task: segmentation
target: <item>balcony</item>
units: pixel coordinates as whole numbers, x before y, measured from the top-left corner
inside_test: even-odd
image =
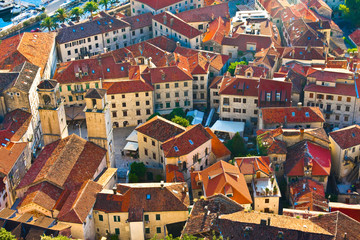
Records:
[[[77,89],[75,90],[71,90],[71,93],[74,94],[82,94],[86,92],[88,90],[84,89]]]
[[[331,109],[323,109],[323,111],[322,109],[323,113],[328,114],[332,114],[333,112],[333,110]]]

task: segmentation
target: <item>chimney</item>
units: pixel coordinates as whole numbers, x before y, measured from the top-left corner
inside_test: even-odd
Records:
[[[163,24],[166,25],[167,23],[167,17],[166,12],[163,16]]]
[[[160,183],[161,190],[162,189],[164,189],[164,183],[163,179]]]
[[[172,17],[170,20],[170,27],[172,27],[174,23],[174,19]]]
[[[303,136],[304,134],[304,128],[300,128],[300,135]]]
[[[297,106],[298,110],[301,110],[302,106],[302,102],[298,102]]]
[[[177,48],[178,47],[180,47],[180,42],[178,40],[176,43]]]
[[[117,187],[115,186],[111,189],[113,190],[113,194],[116,195],[117,193]]]
[[[148,66],[151,67],[151,65],[152,57],[149,57],[148,60]]]

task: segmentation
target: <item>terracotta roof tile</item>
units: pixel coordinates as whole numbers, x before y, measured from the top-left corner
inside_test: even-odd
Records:
[[[338,144],[341,149],[345,149],[360,145],[360,126],[356,125],[354,125],[335,131],[329,133],[329,136]]]
[[[104,82],[103,84],[103,88],[107,89],[107,94],[109,95],[125,93],[142,92],[144,92],[153,91],[153,87],[149,84],[139,80],[132,80],[134,81],[130,81],[110,82]]]
[[[222,82],[220,89],[219,94],[231,95],[246,96],[250,96],[257,97],[258,95],[258,89],[259,81],[252,79],[242,78],[238,78],[230,77],[232,78],[224,79]]]
[[[137,131],[141,133],[157,140],[161,142],[164,142],[169,139],[185,131],[185,128],[177,124],[158,116],[155,116],[155,117],[149,120],[140,126],[136,128]],[[158,130],[161,129],[161,131]]]
[[[200,123],[189,127],[183,132],[165,141],[161,146],[163,150],[164,154],[166,158],[178,157],[186,155],[192,152],[207,142],[211,140],[211,136]]]
[[[176,165],[171,164],[167,164],[166,167],[166,182],[185,182],[183,173],[180,171],[178,166]]]
[[[260,79],[260,83],[258,88],[259,94],[258,93],[259,103],[259,107],[290,107],[291,103],[292,86],[291,82],[266,79]],[[269,93],[270,95],[270,100],[269,102],[267,96]],[[281,94],[280,95],[279,99],[277,99],[277,94]]]
[[[202,41],[205,43],[209,41],[213,41],[221,45],[224,37],[230,32],[230,22],[229,20],[225,20],[221,17],[219,17],[213,21],[210,24],[209,22],[209,27],[207,28],[207,32],[205,33]]]
[[[311,176],[327,176],[330,174],[331,162],[331,153],[329,149],[315,144],[308,141],[302,141],[288,148],[288,152],[286,157],[285,168],[285,174],[288,176],[305,176],[304,168],[309,165],[312,169]]]
[[[0,164],[0,172],[5,175],[8,175],[11,170],[16,162],[21,156],[24,152],[28,146],[28,142],[23,142],[21,143],[10,143],[5,147],[1,146],[0,149],[0,157],[1,155]]]
[[[332,87],[333,86],[325,86],[314,84],[310,84],[304,87],[304,91],[310,92],[314,92],[318,94],[323,93],[329,94],[333,94],[347,96],[357,97],[356,90],[355,86],[350,84],[336,83],[336,86]]]
[[[229,16],[229,8],[228,3],[220,3],[222,4],[217,4],[209,6],[208,4],[206,7],[192,9],[178,13],[178,14],[175,15],[188,23],[191,22],[210,22],[215,19],[219,17],[225,18],[225,17]]]
[[[166,26],[184,36],[190,39],[200,36],[202,33],[197,29],[186,23],[186,22],[175,15],[169,12],[164,12],[154,16],[153,19],[154,20]],[[165,17],[167,19],[165,23],[164,21]]]
[[[349,38],[358,46],[360,46],[360,29],[355,30],[353,33],[352,32],[349,36]]]
[[[224,37],[223,42],[222,40],[222,45],[225,45],[238,47],[238,51],[241,51],[245,52],[248,50],[247,47],[247,43],[251,43],[256,44],[256,49],[253,50],[257,52],[261,50],[261,49],[265,49],[271,46],[272,42],[272,40],[270,36],[255,35],[243,34],[239,34],[232,37]]]
[[[137,1],[145,4],[149,6],[155,10],[158,10],[174,4],[183,1],[181,0],[137,0]]]
[[[10,112],[6,114],[3,121],[0,126],[0,143],[2,144],[6,144],[10,142],[17,142],[21,140],[21,139],[27,131],[29,127],[31,120],[32,116],[31,113],[29,113],[20,109],[16,109],[16,110]]]
[[[240,172],[238,168],[224,161],[220,161],[207,168],[203,170],[198,172],[202,179],[205,193],[206,196],[210,196],[221,193],[225,195],[227,194],[225,191],[225,187],[234,194],[230,198],[240,204],[248,204],[252,203],[252,201],[244,176]]]
[[[212,131],[209,127],[207,127],[205,128],[212,138],[211,141],[211,148],[212,152],[216,157],[218,159],[229,156],[230,158],[231,153],[230,151],[219,139]]]
[[[0,69],[12,69],[16,66],[26,61],[30,62],[35,65],[41,68],[41,76],[42,76],[47,66],[47,63],[52,52],[51,51],[55,43],[55,39],[56,33],[43,33],[39,32],[33,33],[27,32],[20,35],[17,35],[4,40],[0,43],[0,47],[3,51],[0,52]]]
[[[159,183],[151,183],[150,185],[142,184],[117,184],[118,190],[116,195],[112,193],[99,193],[96,198],[96,202],[93,209],[109,213],[122,212],[128,212],[129,210],[134,208],[141,209],[145,212],[181,211],[187,211],[190,202],[188,194],[183,191],[184,187],[186,190],[186,183],[165,183],[164,187],[162,190]]]
[[[264,123],[268,124],[277,123],[298,123],[321,122],[325,122],[325,120],[322,113],[318,107],[286,107],[282,108],[262,108],[262,116]]]
[[[147,12],[149,13],[146,13],[134,16],[122,18],[123,21],[128,23],[131,27],[131,31],[132,30],[138,29],[150,26],[152,26],[152,20],[153,16],[151,12]]]
[[[256,157],[241,157],[235,158],[236,163],[239,168],[240,172],[245,175],[252,175],[256,174],[256,172],[260,171],[266,175],[270,176],[272,170],[270,166],[270,161],[269,157],[265,156],[260,156]]]
[[[360,226],[360,222],[357,221],[342,213],[337,211],[332,213],[326,214],[319,216],[310,218],[309,220],[325,229],[331,233],[331,234],[335,235],[334,240],[341,240],[345,238],[346,235],[346,239],[360,239],[360,233],[358,230]]]

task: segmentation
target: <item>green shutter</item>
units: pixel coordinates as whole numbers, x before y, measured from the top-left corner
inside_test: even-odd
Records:
[[[67,85],[68,92],[69,91],[71,91],[71,85]]]
[[[61,93],[62,91],[62,87],[60,85],[59,90]]]
[[[86,89],[89,89],[90,85],[89,87],[89,83],[86,84]]]

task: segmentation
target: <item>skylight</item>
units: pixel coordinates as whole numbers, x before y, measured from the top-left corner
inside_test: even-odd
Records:
[[[113,19],[109,20],[113,23],[114,22]]]
[[[73,28],[73,32],[76,32],[75,28],[74,30]]]
[[[121,71],[124,71],[124,67],[121,67]]]
[[[295,112],[292,112],[292,116],[295,117]]]
[[[177,153],[179,150],[177,146],[174,146],[174,149]]]
[[[146,195],[146,200],[150,200],[151,199],[151,195],[149,194]]]
[[[82,28],[81,26],[81,30],[84,30],[83,26]]]
[[[305,116],[308,117],[309,117],[309,112],[305,112]]]
[[[92,73],[95,74],[95,70],[92,70]]]
[[[101,23],[98,21],[97,22],[100,26]]]
[[[110,72],[110,68],[107,68],[107,72]]]
[[[192,146],[194,144],[192,140],[190,139],[189,138],[189,142]]]

